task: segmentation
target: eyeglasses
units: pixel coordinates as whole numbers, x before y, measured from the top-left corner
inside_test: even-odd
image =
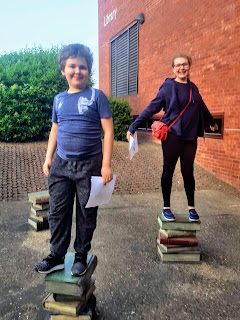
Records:
[[[183,67],[183,69],[189,69],[189,63],[184,63],[182,64],[178,64],[173,66],[177,69],[181,69],[179,68]]]

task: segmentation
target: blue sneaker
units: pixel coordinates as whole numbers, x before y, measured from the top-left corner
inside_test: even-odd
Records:
[[[190,209],[189,212],[189,221],[192,222],[190,221],[194,222],[199,221],[199,216],[196,211],[195,209]]]
[[[175,217],[173,213],[172,213],[170,209],[163,209],[162,213],[164,217],[167,221],[175,221]]]

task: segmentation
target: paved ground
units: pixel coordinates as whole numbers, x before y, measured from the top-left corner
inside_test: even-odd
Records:
[[[240,319],[240,299],[239,295],[240,279],[240,192],[217,179],[198,166],[195,167],[195,176],[197,181],[196,202],[202,223],[198,238],[203,259],[199,265],[179,264],[163,264],[156,258],[156,238],[158,231],[156,216],[160,211],[162,203],[159,191],[161,168],[161,158],[160,145],[156,143],[147,143],[143,141],[140,145],[140,153],[130,162],[127,158],[127,143],[115,143],[113,167],[118,176],[116,190],[110,203],[99,208],[98,225],[93,238],[91,253],[97,254],[99,262],[95,273],[98,320],[168,320],[197,320]],[[27,222],[30,206],[26,199],[27,192],[35,191],[45,187],[46,180],[41,173],[41,166],[46,143],[37,144],[7,145],[0,144],[1,152],[0,164],[3,171],[1,186],[2,201],[0,203],[0,253],[1,257],[0,268],[1,279],[0,302],[0,320],[44,320],[46,314],[41,307],[41,301],[45,296],[42,276],[33,272],[32,268],[34,264],[48,254],[49,246],[49,231],[35,232],[28,229]],[[178,167],[173,182],[172,206],[175,213],[186,213],[186,200]]]
[[[0,180],[0,201],[23,200],[27,200],[27,193],[34,192],[47,189],[47,179],[42,172],[42,165],[44,161],[47,146],[47,142],[11,144],[0,143],[0,166],[2,173]],[[162,167],[162,153],[160,143],[156,140],[143,138],[143,135],[139,133],[139,153],[130,161],[128,157],[128,143],[124,142],[115,142],[113,157],[113,170],[117,175],[117,179],[114,194],[135,194],[145,192],[159,191]],[[217,178],[195,163],[196,190],[214,189],[223,191],[227,193],[236,194],[237,190]],[[173,183],[173,191],[179,191],[183,189],[183,183],[178,163],[175,173]]]

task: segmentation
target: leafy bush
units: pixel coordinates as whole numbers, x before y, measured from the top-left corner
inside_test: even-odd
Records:
[[[113,117],[114,129],[114,138],[115,140],[126,141],[126,134],[130,125],[132,121],[131,112],[131,108],[128,102],[128,101],[122,99],[118,99],[110,97],[109,100],[110,105]]]
[[[54,47],[44,50],[40,45],[31,49],[27,48],[18,52],[13,52],[6,54],[0,56],[0,141],[23,141],[36,140],[47,136],[51,127],[51,123],[52,105],[54,96],[67,89],[67,82],[62,76],[58,68],[57,63],[58,47]],[[89,85],[91,85],[92,81],[90,76]]]

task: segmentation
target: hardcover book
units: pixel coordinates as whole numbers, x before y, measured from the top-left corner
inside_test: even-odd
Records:
[[[45,221],[40,221],[32,217],[29,217],[28,219],[28,223],[30,227],[34,229],[35,231],[39,231],[48,229],[49,228],[49,224],[47,220]]]
[[[50,293],[55,293],[68,295],[79,296],[83,295],[85,291],[91,277],[97,265],[97,257],[88,253],[87,261],[88,265],[86,273],[80,277],[75,277],[71,275],[71,269],[74,261],[75,253],[73,252],[68,252],[65,257],[65,266],[64,270],[55,271],[45,276],[45,281],[46,291]]]
[[[159,245],[157,245],[157,253],[159,257],[162,262],[180,262],[199,263],[200,261],[200,251],[196,251],[192,252],[193,251],[186,252],[170,253],[166,253],[162,251]]]
[[[32,213],[30,213],[30,218],[32,218],[41,222],[49,221],[48,220],[48,219],[47,215],[43,216],[37,216]]]
[[[96,311],[96,298],[94,294],[93,293],[86,303],[83,309],[78,316],[73,316],[63,315],[53,312],[49,311],[47,317],[43,320],[70,320],[74,319],[85,320],[92,320],[97,318]]]
[[[28,197],[29,201],[33,203],[34,205],[36,204],[49,203],[49,194],[48,190],[44,190],[46,191],[32,192],[34,193],[28,193]]]
[[[38,208],[31,206],[30,213],[31,213],[37,216],[44,216],[48,215],[48,211],[50,211],[47,209],[49,209],[49,205],[47,204],[46,203],[47,207],[47,208],[43,209]]]
[[[38,204],[36,203],[31,206],[36,210],[36,209],[41,210],[45,210],[49,208],[49,203],[40,203]]]
[[[161,244],[170,245],[188,246],[198,246],[198,241],[196,236],[194,237],[187,237],[183,236],[170,238],[167,237],[163,234],[161,229],[160,228],[158,236],[159,241]]]
[[[173,230],[169,230],[161,229],[161,231],[165,236],[169,238],[182,236],[189,237],[196,237],[196,231],[189,231]]]
[[[190,222],[189,220],[189,216],[185,214],[179,214],[175,215],[175,221],[169,222],[171,221],[166,221],[162,213],[158,215],[157,220],[159,225],[161,229],[170,230],[192,231],[199,231],[200,229],[200,221],[196,222]]]
[[[60,315],[51,315],[50,318],[47,319],[52,320],[76,320],[74,319],[79,320],[90,320],[93,318],[89,315],[80,315],[76,317],[72,316]]]
[[[56,301],[54,297],[54,294],[48,294],[48,295],[43,301],[43,308],[46,310],[52,311],[52,312],[61,314],[66,315],[75,316],[75,317],[79,315],[88,300],[93,293],[95,289],[95,285],[93,283],[88,289],[87,294],[86,292],[85,300],[68,300],[68,298],[65,299],[65,301]]]
[[[167,245],[161,244],[159,239],[157,239],[157,243],[163,253],[174,253],[183,252],[181,253],[188,252],[195,252],[199,251],[199,250],[197,246],[189,246],[171,245]]]
[[[86,301],[87,299],[87,293],[92,289],[90,288],[95,288],[94,283],[95,285],[95,277],[92,276],[90,279],[89,283],[88,283],[84,292],[81,296],[75,296],[63,294],[54,293],[53,296],[55,301],[59,302],[74,301]]]

